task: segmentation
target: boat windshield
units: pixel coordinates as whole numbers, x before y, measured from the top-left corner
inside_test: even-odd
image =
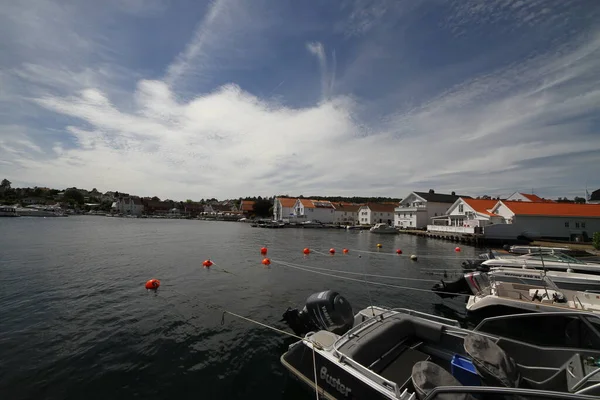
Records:
[[[596,315],[583,313],[538,313],[513,315],[488,318],[481,322],[474,330],[528,343],[532,343],[540,346],[600,350],[600,317]]]
[[[542,254],[544,255],[536,254],[526,255],[525,257],[526,259],[543,261],[546,262],[556,262],[574,264],[585,264],[585,263],[573,257],[567,255],[563,253],[556,253],[552,254]]]

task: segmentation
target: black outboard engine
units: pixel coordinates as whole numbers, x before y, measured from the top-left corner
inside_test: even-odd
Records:
[[[335,291],[330,290],[313,294],[307,298],[305,307],[300,311],[296,309],[288,308],[283,315],[282,321],[285,321],[295,334],[303,337],[309,332],[315,332],[321,330],[326,330],[339,335],[343,334],[353,327],[354,321],[354,316],[352,308],[350,304],[345,298]]]

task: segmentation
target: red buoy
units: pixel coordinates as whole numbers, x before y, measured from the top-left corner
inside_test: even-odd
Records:
[[[396,254],[401,255],[402,254],[402,250],[401,249],[397,249],[396,252]]]
[[[212,266],[213,264],[213,262],[209,259],[207,260],[206,260],[201,264],[206,268],[208,268]]]
[[[460,247],[456,247],[455,250],[456,252],[460,252],[461,250],[461,248]]]
[[[269,258],[265,258],[262,260],[262,264],[266,266],[270,265],[271,263],[271,262]]]
[[[333,248],[332,247],[329,251],[331,255],[334,255],[335,253],[335,249]]]
[[[303,253],[306,255],[310,254],[310,249],[308,248],[304,248]]]
[[[160,281],[157,279],[151,279],[146,282],[145,287],[146,289],[150,289],[157,290],[160,285]]]
[[[269,250],[265,247],[262,247],[260,250],[260,254],[264,256],[266,256],[268,251]]]
[[[344,254],[348,254],[349,250],[346,248],[344,248],[343,251]]]

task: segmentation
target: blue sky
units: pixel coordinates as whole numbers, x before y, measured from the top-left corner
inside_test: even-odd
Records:
[[[504,195],[521,190],[549,197],[583,195],[586,184],[591,190],[600,187],[600,1],[533,0],[464,0],[266,1],[118,0],[65,2],[57,0],[3,1],[0,8],[0,175],[17,185],[96,188],[179,199],[283,194],[362,195],[404,196],[413,190],[455,191],[468,194]]]

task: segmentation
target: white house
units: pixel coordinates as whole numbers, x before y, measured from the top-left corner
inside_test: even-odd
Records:
[[[430,222],[432,217],[441,216],[447,213],[449,208],[459,197],[453,192],[450,194],[445,194],[435,193],[432,189],[428,192],[413,192],[403,199],[398,207],[395,208],[394,222],[394,226],[401,228],[424,229]]]
[[[297,199],[298,198],[284,198],[280,197],[275,199],[273,209],[273,220],[278,221],[285,220],[295,216],[294,209]]]
[[[359,223],[362,225],[373,225],[377,223],[386,223],[391,226],[394,222],[394,209],[396,208],[396,204],[372,203],[368,203],[360,207],[358,211],[359,217]]]
[[[359,208],[362,206],[358,204],[342,203],[333,203],[334,207],[335,207],[333,223],[341,225],[355,225],[360,224],[359,219]]]
[[[144,209],[141,199],[138,197],[122,197],[113,203],[112,207],[113,211],[121,214],[128,215],[141,215]]]
[[[297,200],[294,206],[294,216],[305,221],[317,221],[328,224],[333,223],[334,219],[335,208],[331,202],[322,200],[298,199]]]
[[[478,199],[466,198],[461,197],[454,202],[443,216],[432,217],[432,221],[427,227],[427,231],[436,231],[466,233],[475,233],[479,231],[473,228],[483,227],[494,224],[501,224],[505,222],[504,218],[500,215],[490,212],[498,202],[497,200]]]
[[[508,232],[512,235],[519,234],[519,235],[561,240],[575,240],[586,241],[591,238],[594,232],[600,231],[600,204],[547,203],[539,203],[515,201],[499,201],[490,212],[503,217],[507,223],[506,227],[499,226],[485,227],[485,235],[500,237],[500,233]]]

